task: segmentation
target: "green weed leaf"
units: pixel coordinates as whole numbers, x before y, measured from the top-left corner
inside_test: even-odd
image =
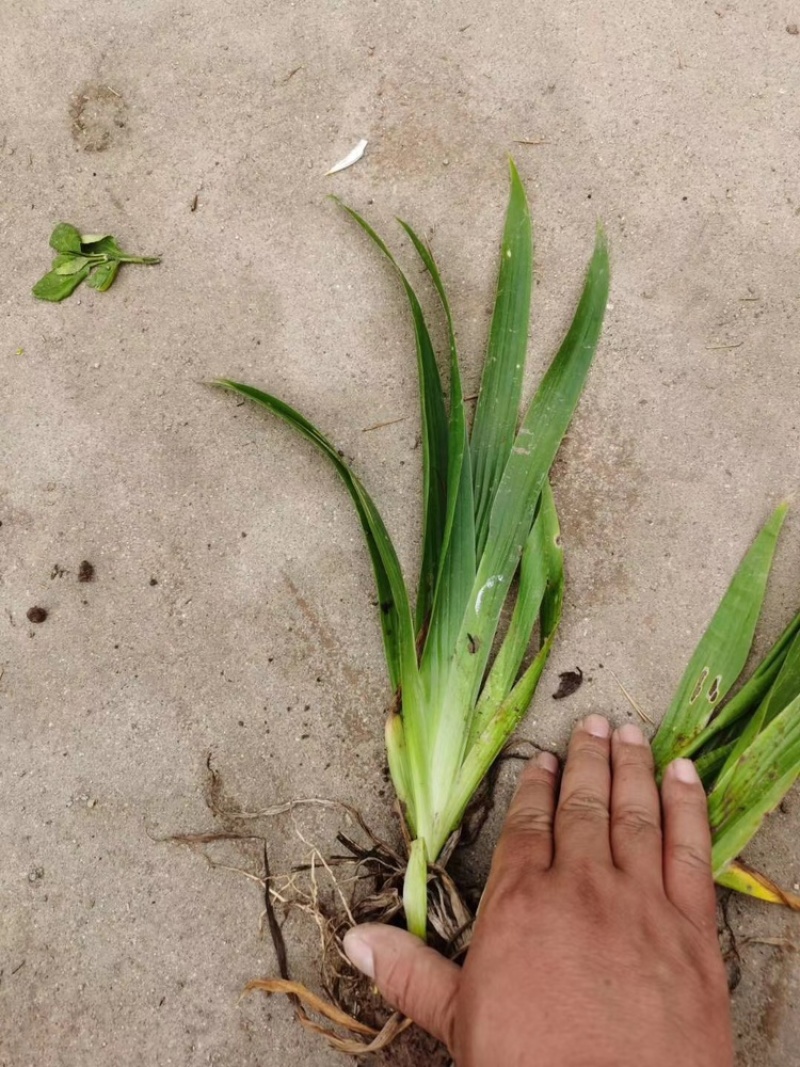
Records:
[[[86,257],[74,255],[57,256],[56,259],[61,261],[58,266],[54,266],[55,273],[61,276],[68,276],[77,273],[81,270],[89,263],[89,259]]]
[[[107,290],[112,285],[120,267],[119,261],[113,261],[105,264],[102,264],[93,271],[87,282],[88,286],[98,291],[103,292]]]
[[[765,593],[767,581],[779,533],[788,507],[783,503],[774,512],[746,554],[688,666],[671,705],[653,742],[653,751],[657,768],[661,770],[674,758],[691,754],[702,741],[703,732],[744,667],[749,653]]]
[[[114,237],[110,235],[99,236],[89,235],[93,240],[84,239],[83,244],[83,251],[88,254],[94,255],[99,254],[105,254],[115,256],[124,254]]]
[[[81,246],[81,237],[79,231],[72,224],[61,223],[56,226],[51,235],[50,240],[50,245],[56,252],[63,253],[80,253],[82,249]]]
[[[69,296],[87,276],[91,268],[87,264],[79,272],[64,276],[52,271],[48,272],[33,288],[33,295],[39,299],[51,302],[59,302]]]
[[[33,287],[33,294],[39,299],[54,302],[66,299],[91,272],[88,285],[99,292],[105,291],[113,284],[121,263],[155,264],[160,262],[160,257],[145,257],[131,255],[123,251],[113,236],[108,234],[91,234],[81,235],[77,228],[68,223],[59,223],[51,233],[50,244],[58,254],[53,261],[50,272]]]

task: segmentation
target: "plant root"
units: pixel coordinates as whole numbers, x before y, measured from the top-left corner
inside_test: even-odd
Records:
[[[300,1024],[337,1050],[355,1057],[385,1053],[391,1046],[390,1061],[394,1065],[423,1063],[443,1067],[451,1061],[442,1046],[385,1004],[372,982],[352,967],[343,949],[344,934],[354,925],[367,922],[392,923],[400,920],[406,860],[401,852],[374,834],[357,808],[339,802],[317,797],[303,798],[258,811],[243,811],[223,793],[222,779],[207,761],[206,803],[224,830],[174,835],[165,840],[197,850],[211,867],[235,872],[259,884],[264,897],[260,928],[268,931],[276,957],[278,976],[251,980],[242,991],[286,995]],[[454,833],[440,864],[430,869],[428,886],[429,916],[433,944],[453,960],[463,956],[471,938],[474,916],[444,865],[459,841]],[[283,924],[293,913],[315,923],[319,936],[319,994],[291,977]],[[288,874],[276,875],[271,872],[266,837],[253,831],[245,824],[286,814],[293,818],[295,834],[308,851],[303,861],[292,866]],[[335,835],[340,852],[327,856],[305,837],[298,823],[298,813],[308,806],[341,812],[356,829],[358,841],[344,828]],[[236,842],[258,865],[258,872],[216,859],[207,848],[218,842]]]

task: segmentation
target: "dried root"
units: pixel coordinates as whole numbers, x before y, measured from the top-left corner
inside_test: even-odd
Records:
[[[341,1052],[359,1057],[384,1051],[406,1033],[408,1061],[400,1047],[393,1049],[392,1062],[446,1064],[450,1061],[442,1048],[416,1028],[408,1033],[412,1021],[388,1008],[371,982],[353,968],[343,951],[343,935],[354,925],[366,922],[391,923],[402,914],[402,889],[406,862],[402,853],[375,835],[355,807],[321,798],[305,798],[259,811],[241,811],[223,793],[221,780],[209,762],[206,798],[209,809],[225,829],[204,833],[176,835],[168,840],[198,850],[212,867],[233,871],[258,883],[263,891],[262,927],[267,927],[274,948],[279,976],[250,981],[242,993],[257,991],[288,996],[299,1023]],[[474,917],[444,866],[459,841],[454,834],[439,864],[429,874],[429,918],[436,946],[453,959],[462,956],[469,943]],[[302,914],[317,926],[320,942],[320,995],[291,978],[287,951],[279,911],[283,921],[291,914]],[[307,851],[304,859],[283,876],[271,873],[266,838],[250,831],[245,825],[284,814],[292,816],[296,835]],[[296,815],[306,806],[342,812],[355,831],[341,831],[335,836],[341,851],[328,857],[304,835]],[[236,842],[258,862],[259,872],[219,860],[211,854],[216,842]]]

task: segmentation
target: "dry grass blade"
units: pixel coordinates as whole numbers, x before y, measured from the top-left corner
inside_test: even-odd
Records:
[[[768,903],[780,904],[794,911],[800,911],[800,895],[783,889],[766,875],[738,859],[730,864],[724,872],[716,877],[717,883],[749,897],[750,896]]]
[[[780,948],[787,948],[793,951],[797,951],[797,944],[789,939],[782,937],[754,937],[744,938],[739,944],[746,945],[754,944]]]
[[[651,726],[655,725],[654,719],[647,713],[643,709],[637,702],[626,688],[614,671],[609,668],[609,672],[621,691],[641,720]]]
[[[329,1002],[320,997],[301,983],[280,978],[274,979],[258,979],[249,981],[244,989],[245,993],[258,990],[271,994],[276,993],[295,996],[310,1009],[337,1025],[362,1036],[375,1037],[380,1032],[362,1023]]]
[[[299,1021],[305,1028],[322,1037],[334,1048],[349,1055],[360,1056],[371,1054],[382,1050],[392,1043],[398,1035],[412,1025],[411,1021],[395,1011],[380,1030],[367,1026],[317,995],[300,983],[281,979],[257,979],[246,984],[244,993],[258,990],[270,994],[276,993],[286,995],[298,1001],[335,1025],[351,1033],[370,1038],[367,1042],[342,1037],[333,1030],[318,1023],[309,1017],[302,1006],[295,1005],[295,1010]]]

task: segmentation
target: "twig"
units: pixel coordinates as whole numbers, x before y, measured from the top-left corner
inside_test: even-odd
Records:
[[[362,433],[370,432],[379,429],[394,425],[403,421],[407,420],[410,416],[402,416],[395,419],[375,424],[362,429]]]
[[[518,139],[513,142],[522,145],[536,146],[547,145],[551,144],[551,141],[544,139]]]
[[[262,843],[262,855],[264,871],[264,882],[265,888],[264,901],[267,923],[275,952],[279,973],[283,980],[289,980],[289,973],[286,947],[281,928],[276,918],[270,890],[271,873],[266,842],[265,839]],[[296,998],[290,997],[295,1007],[299,1008],[299,1002]]]
[[[788,948],[794,951],[797,949],[797,944],[789,939],[782,937],[747,937],[740,943],[744,945],[755,944],[763,945],[773,947]]]
[[[652,717],[644,711],[628,691],[613,670],[609,669],[609,672],[612,676],[621,690],[623,694],[640,717],[642,721],[654,727],[655,723]]]
[[[706,350],[712,351],[715,350],[727,350],[736,349],[743,346],[744,342],[733,343],[733,344],[705,346]]]

